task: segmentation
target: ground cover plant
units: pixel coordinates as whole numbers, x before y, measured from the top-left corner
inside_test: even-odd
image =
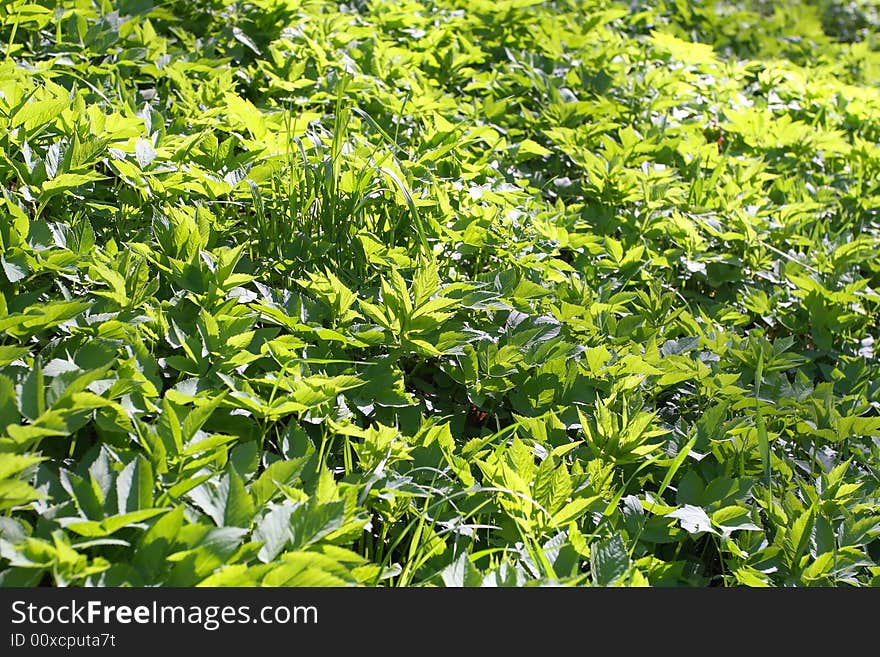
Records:
[[[0,474],[0,583],[4,586],[536,586],[877,586],[880,582],[880,367],[875,349],[880,325],[880,13],[870,2],[515,0],[190,0],[7,0],[0,9]]]

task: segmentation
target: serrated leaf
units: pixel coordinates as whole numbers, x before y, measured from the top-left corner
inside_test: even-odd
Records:
[[[483,577],[471,562],[468,554],[464,551],[459,557],[440,572],[440,576],[444,586],[452,588],[471,587],[478,587],[482,585]]]
[[[122,514],[152,507],[153,501],[153,495],[154,477],[152,467],[149,461],[139,454],[120,472],[116,479],[116,494],[119,514]]]
[[[612,584],[624,575],[630,567],[630,558],[622,538],[618,533],[609,538],[596,541],[590,545],[590,555],[591,575],[593,582],[596,586],[608,586]]]
[[[268,563],[274,560],[289,543],[292,536],[290,518],[297,505],[290,501],[285,501],[279,505],[272,508],[259,520],[253,534],[254,540],[261,541],[263,545],[258,553],[258,558],[264,563]]]

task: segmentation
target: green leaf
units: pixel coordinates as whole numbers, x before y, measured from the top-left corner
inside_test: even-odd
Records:
[[[447,566],[439,573],[444,586],[449,588],[474,587],[480,587],[484,578],[472,563],[467,552],[463,552],[460,556]]]
[[[698,436],[694,435],[679,451],[668,468],[659,488],[657,494],[657,498],[661,497],[663,493],[697,442]]]
[[[149,165],[156,157],[156,153],[151,142],[143,138],[139,138],[135,145],[135,154],[137,162],[141,169],[146,169]]]
[[[29,130],[52,121],[56,118],[69,106],[68,96],[59,94],[57,95],[49,95],[48,97],[23,104],[10,118],[10,127],[23,126]]]
[[[157,520],[152,525],[143,535],[139,542],[138,549],[134,550],[132,558],[133,566],[144,572],[146,581],[155,581],[166,566],[166,557],[173,551],[181,528],[184,522],[184,506],[177,506]]]
[[[22,385],[19,397],[20,403],[20,410],[22,415],[33,421],[40,417],[44,414],[46,409],[45,390],[42,365],[41,360],[37,358],[25,379]]]
[[[214,481],[209,480],[192,489],[189,493],[189,498],[210,517],[218,527],[248,527],[254,515],[254,504],[241,479],[233,467],[229,467],[223,475]]]
[[[46,497],[46,495],[33,488],[31,485],[24,481],[12,479],[0,479],[0,511],[5,512],[16,507],[24,506],[36,500],[41,499]]]
[[[553,523],[558,526],[562,526],[571,521],[580,517],[589,511],[596,511],[605,506],[603,500],[598,496],[592,496],[590,497],[579,497],[566,504],[557,512],[553,515]]]
[[[93,172],[83,174],[73,173],[63,173],[48,181],[44,182],[41,186],[42,191],[41,198],[47,198],[55,194],[72,189],[91,182],[104,180],[105,177]]]
[[[213,396],[206,402],[198,405],[185,416],[182,426],[181,437],[184,443],[189,442],[210,417],[214,411],[223,401],[228,394],[224,391],[223,393]]]
[[[590,547],[590,556],[591,576],[595,586],[610,586],[626,574],[630,566],[630,558],[622,538],[618,533],[611,537],[593,542]]]
[[[14,384],[7,376],[0,375],[0,434],[4,434],[7,425],[19,423],[21,419],[17,404],[17,397]]]
[[[116,493],[118,505],[118,510],[120,514],[149,508],[153,506],[153,489],[155,482],[152,467],[149,461],[138,454],[118,475],[116,481]]]
[[[229,492],[224,515],[224,526],[238,526],[245,527],[249,526],[254,514],[254,506],[252,498],[246,489],[242,480],[234,468],[230,468],[228,472],[229,478]]]
[[[681,508],[666,514],[667,517],[678,519],[682,528],[689,533],[698,535],[704,533],[718,534],[719,532],[712,527],[711,520],[703,508],[688,504],[684,504]]]
[[[240,548],[242,541],[247,533],[246,529],[231,527],[215,527],[204,533],[195,547],[170,554],[166,558],[173,566],[164,584],[171,586],[192,586],[200,582],[219,567],[229,563],[230,557]]]
[[[541,464],[538,469],[533,488],[535,500],[552,514],[559,510],[566,502],[572,492],[571,478],[564,462],[556,466],[555,461],[552,456],[548,456]]]
[[[537,157],[543,157],[552,154],[552,151],[542,146],[536,142],[530,139],[526,139],[516,145],[516,160],[519,162],[525,161]]]
[[[816,517],[816,508],[812,505],[796,517],[786,532],[783,547],[789,566],[796,569],[799,568],[799,562],[809,545],[810,536]]]
[[[66,529],[82,536],[93,538],[108,536],[123,528],[133,525],[165,512],[163,508],[147,509],[111,516],[99,521],[77,521],[66,524]]]
[[[11,283],[15,283],[24,279],[32,272],[27,263],[27,259],[24,253],[15,254],[13,253],[5,253],[0,256],[0,261],[4,273],[7,279]]]
[[[264,563],[272,562],[289,543],[292,537],[290,518],[296,506],[294,502],[286,501],[277,506],[272,505],[267,513],[258,521],[252,537],[263,544],[258,554],[258,559]]]
[[[291,515],[290,522],[292,535],[291,542],[291,547],[297,549],[305,547],[318,541],[332,532],[342,527],[345,519],[345,501],[339,501],[322,504],[305,504],[296,507]]]

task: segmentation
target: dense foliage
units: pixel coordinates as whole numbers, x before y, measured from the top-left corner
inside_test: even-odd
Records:
[[[875,349],[880,323],[880,22],[876,3],[829,0],[808,3],[563,0],[282,0],[155,2],[148,0],[6,0],[0,14],[0,186],[0,584],[177,586],[480,585],[868,586],[880,583],[880,369]]]

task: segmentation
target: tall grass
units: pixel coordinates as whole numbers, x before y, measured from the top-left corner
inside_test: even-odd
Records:
[[[345,279],[358,280],[367,274],[368,260],[359,235],[370,234],[387,246],[402,245],[414,253],[428,251],[426,229],[407,183],[386,164],[391,160],[400,170],[400,164],[381,142],[373,144],[350,134],[353,113],[380,131],[378,124],[362,110],[352,107],[346,93],[349,77],[341,76],[337,84],[331,132],[322,135],[319,127],[310,127],[302,138],[295,133],[297,127],[293,111],[285,111],[286,152],[272,156],[277,166],[272,176],[262,185],[248,179],[253,210],[249,214],[249,255],[253,261],[270,261],[282,264],[285,274],[298,275],[316,265],[329,266]],[[398,195],[404,199],[403,205],[397,201]],[[381,132],[380,137],[390,139],[386,133]]]

